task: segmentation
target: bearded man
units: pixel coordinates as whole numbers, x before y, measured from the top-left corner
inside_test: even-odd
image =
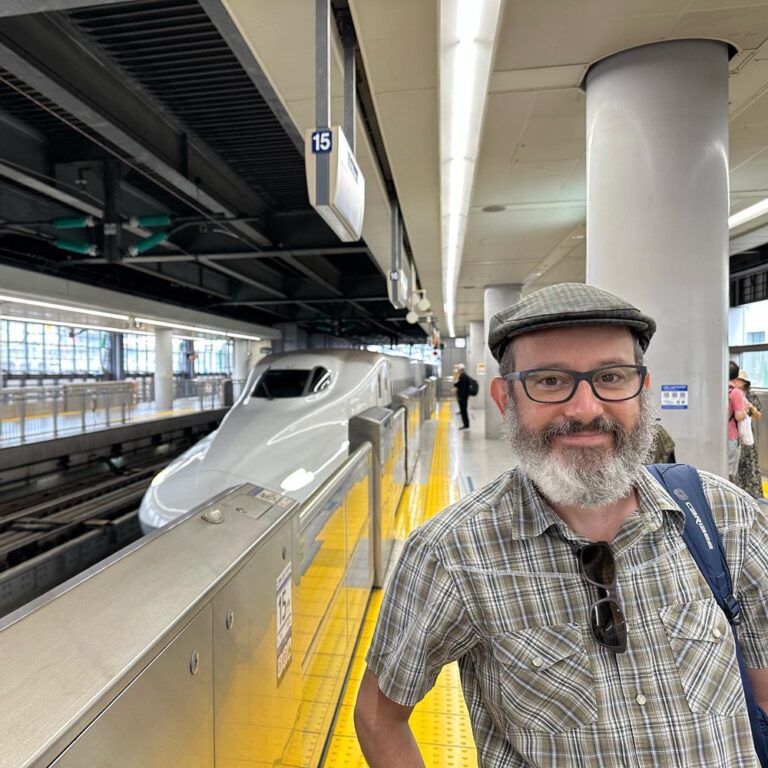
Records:
[[[689,767],[758,766],[731,630],[681,536],[684,513],[643,466],[654,439],[655,414],[649,398],[650,379],[642,357],[656,328],[654,320],[618,297],[586,285],[564,284],[543,289],[497,314],[490,323],[489,347],[501,366],[490,393],[504,416],[517,466],[427,522],[409,537],[387,588],[355,709],[357,735],[370,767],[425,765],[407,721],[415,704],[431,689],[442,666],[458,659],[480,766],[640,766]],[[698,473],[723,540],[743,618],[739,635],[757,703],[768,705],[768,531],[766,518],[751,498],[720,477]]]

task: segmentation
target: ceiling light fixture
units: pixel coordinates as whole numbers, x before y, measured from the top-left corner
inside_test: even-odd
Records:
[[[730,216],[728,220],[728,226],[730,230],[761,216],[768,213],[768,197],[761,201],[737,213]]]
[[[128,315],[114,313],[74,306],[65,305],[38,300],[5,295],[0,295],[0,302],[14,303],[31,306],[66,311],[93,316],[119,320],[128,321],[129,319]]]
[[[470,200],[490,74],[494,40],[500,17],[501,0],[440,0],[440,147],[441,169],[441,222],[444,307],[449,336],[454,336],[454,321],[456,293]]]
[[[74,328],[84,330],[95,330],[118,333],[129,333],[150,336],[154,334],[148,332],[116,327],[93,325],[68,321],[61,321],[38,318],[34,318],[1,314],[0,319],[15,322],[29,323],[41,325],[49,325],[59,327]]]
[[[156,320],[140,317],[136,317],[135,322],[139,324],[156,326],[166,328],[188,331],[193,333],[206,334],[246,340],[259,341],[262,337],[226,331],[217,330],[195,326],[184,325],[167,321]]]

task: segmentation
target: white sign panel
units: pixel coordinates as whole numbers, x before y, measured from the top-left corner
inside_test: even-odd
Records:
[[[661,385],[661,409],[688,409],[688,385],[678,384],[672,385]]]
[[[279,576],[276,583],[276,641],[277,669],[277,682],[281,681],[292,658],[292,564],[289,562]]]

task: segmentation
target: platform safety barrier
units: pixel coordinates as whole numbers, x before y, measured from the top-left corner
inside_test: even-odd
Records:
[[[366,607],[373,578],[371,523],[373,478],[372,447],[367,442],[304,504],[254,485],[244,485],[219,495],[172,525],[142,539],[70,582],[0,621],[0,669],[0,689],[9,705],[0,711],[0,768],[130,766],[146,768],[176,766],[231,768],[245,764],[318,766]]]
[[[0,390],[0,443],[5,442],[21,443],[47,436],[55,437],[80,433],[91,429],[123,424],[130,418],[133,406],[133,388],[129,382],[104,382],[41,387],[8,388]]]

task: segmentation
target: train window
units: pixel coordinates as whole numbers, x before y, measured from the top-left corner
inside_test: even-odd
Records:
[[[311,370],[291,370],[269,369],[258,379],[251,396],[270,399],[300,397],[320,392],[328,388],[331,382],[330,372],[325,367],[316,367]]]
[[[331,376],[329,371],[323,367],[316,367],[313,371],[308,394],[314,394],[322,391],[328,388],[331,382]]]
[[[269,369],[260,377],[253,390],[252,397],[269,398],[267,399],[300,397],[305,394],[305,390],[311,371],[307,370],[289,370]]]

